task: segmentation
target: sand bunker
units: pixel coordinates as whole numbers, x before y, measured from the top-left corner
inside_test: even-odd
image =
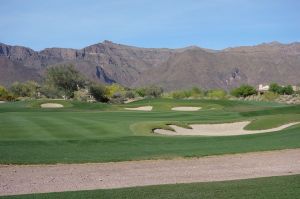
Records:
[[[5,103],[5,101],[0,101],[0,105],[2,103]]]
[[[177,111],[197,111],[201,109],[201,107],[174,107],[170,110]]]
[[[40,105],[42,109],[43,108],[62,108],[63,106],[63,105],[56,103],[45,103]]]
[[[141,106],[143,107],[129,108],[124,108],[127,110],[142,111],[151,111],[153,107],[151,106]]]
[[[167,135],[192,135],[213,136],[231,136],[238,135],[253,134],[270,132],[279,131],[293,125],[300,124],[300,122],[296,122],[283,125],[279,127],[263,130],[245,130],[244,127],[248,125],[251,121],[245,121],[243,122],[228,123],[220,124],[198,124],[190,125],[191,129],[188,129],[184,128],[174,125],[169,125],[170,127],[174,129],[174,131],[167,130],[161,129],[155,129],[154,132],[155,133]]]

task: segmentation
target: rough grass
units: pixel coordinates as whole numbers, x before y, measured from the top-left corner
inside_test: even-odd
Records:
[[[249,120],[255,120],[246,129],[260,129],[271,128],[294,121],[300,121],[300,106],[283,106],[275,104],[220,100],[185,100],[153,99],[139,101],[123,105],[113,105],[97,103],[92,104],[72,101],[63,102],[69,106],[62,109],[42,109],[36,107],[41,101],[30,101],[0,104],[0,164],[33,164],[102,162],[181,157],[196,157],[219,154],[238,153],[293,148],[300,148],[300,124],[278,132],[251,135],[224,137],[181,136],[171,137],[153,134],[151,129],[160,128],[169,128],[166,124],[175,124],[185,127],[189,124],[196,123],[218,123]],[[202,110],[194,112],[180,112],[172,111],[168,108],[176,106],[202,106]],[[124,107],[134,107],[152,105],[155,110],[150,112],[126,111]],[[217,109],[211,110],[211,106]]]
[[[300,192],[300,175],[295,175],[291,176],[273,177],[241,180],[218,182],[200,183],[163,185],[128,188],[103,190],[81,191],[56,193],[36,194],[16,196],[8,196],[2,198],[19,199],[25,199],[29,198],[42,199],[54,199],[75,198],[77,199],[82,198],[95,198],[134,199],[157,199],[161,198],[168,199],[196,199],[200,198],[211,199],[221,199],[225,198],[240,199],[240,198],[247,199],[260,199],[264,198],[281,199],[294,199],[299,198]]]

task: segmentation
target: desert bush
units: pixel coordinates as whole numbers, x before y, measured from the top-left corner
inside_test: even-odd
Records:
[[[225,91],[221,89],[214,89],[212,90],[208,90],[206,96],[207,94],[207,97],[215,99],[225,99],[227,95],[226,91]]]
[[[5,87],[0,85],[0,101],[15,101],[16,99],[16,97],[11,93],[9,93],[9,92]]]
[[[195,87],[193,87],[193,88],[185,90],[174,91],[170,93],[170,96],[175,99],[179,99],[192,98],[196,98],[203,97],[204,93],[199,88]]]
[[[0,85],[0,99],[3,98],[8,95],[8,93],[7,89],[3,86]]]
[[[163,88],[161,87],[156,86],[152,85],[153,86],[149,86],[144,89],[146,89],[145,92],[146,96],[149,97],[157,98],[161,96],[163,93]]]
[[[116,94],[118,94],[125,95],[126,91],[124,87],[116,83],[106,86],[106,93],[107,97],[111,98]]]
[[[204,92],[200,89],[197,87],[193,87],[191,90],[191,94],[192,92],[191,96],[196,98],[199,97],[203,97],[204,96]]]
[[[64,96],[64,92],[58,89],[52,85],[47,84],[43,84],[41,88],[40,89],[41,96],[43,96],[47,98],[53,98],[51,99],[58,98],[62,98]]]
[[[135,93],[133,91],[129,90],[130,91],[126,91],[125,96],[126,98],[131,99],[135,98]]]
[[[79,89],[79,90],[74,92],[74,99],[78,101],[81,101],[86,102],[90,99],[90,95],[87,89]]]
[[[23,83],[17,82],[13,83],[10,89],[13,95],[20,97],[27,97],[34,98],[38,97],[39,88],[40,88],[39,84],[37,82],[33,81],[28,81]]]
[[[144,88],[136,88],[135,91],[140,97],[145,97],[146,95],[146,89]]]
[[[267,92],[265,92],[262,97],[264,98],[262,99],[269,101],[273,101],[279,97],[280,96],[276,93],[269,91]]]
[[[115,93],[109,100],[110,103],[116,104],[120,104],[124,103],[125,99],[126,100],[125,96],[121,93]]]
[[[231,95],[235,96],[236,97],[245,97],[257,94],[257,92],[255,88],[249,85],[241,85],[240,87],[236,88],[231,91]]]
[[[108,102],[109,100],[106,94],[107,94],[107,90],[106,90],[105,86],[104,86],[101,84],[92,84],[91,86],[90,84],[89,91],[92,96],[93,96],[96,101],[101,102]]]
[[[160,97],[163,93],[163,88],[161,87],[157,87],[159,86],[150,85],[152,86],[142,87],[144,88],[139,88],[135,89],[135,92],[141,97],[151,97],[155,98]]]

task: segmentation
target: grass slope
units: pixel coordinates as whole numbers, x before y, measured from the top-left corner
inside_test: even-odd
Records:
[[[184,157],[205,156],[209,155],[271,150],[279,149],[300,148],[300,124],[278,132],[242,136],[222,137],[181,136],[171,137],[150,133],[153,128],[166,128],[166,124],[178,124],[183,126],[190,123],[219,123],[246,120],[254,120],[246,129],[263,129],[270,128],[293,121],[300,121],[300,106],[282,106],[278,104],[219,100],[182,100],[154,99],[140,101],[124,105],[110,105],[97,103],[93,104],[68,101],[62,102],[67,108],[57,109],[41,109],[38,105],[46,101],[32,101],[0,104],[0,164],[33,164],[101,162],[133,160]],[[202,106],[203,110],[192,112],[182,112],[170,111],[170,108],[176,106]],[[137,107],[151,104],[155,110],[150,112],[134,111],[125,111],[123,107]]]
[[[160,198],[169,199],[194,199],[203,198],[210,199],[226,198],[260,199],[264,198],[281,199],[295,199],[300,197],[300,175],[294,175],[292,176],[288,176],[274,177],[240,180],[219,182],[199,183],[185,184],[163,185],[141,187],[103,190],[81,191],[56,193],[36,194],[4,197],[2,198],[19,199],[25,199],[29,198],[42,199],[49,199],[56,198],[54,199],[75,198],[77,199],[82,198],[93,198],[136,199],[156,199]]]

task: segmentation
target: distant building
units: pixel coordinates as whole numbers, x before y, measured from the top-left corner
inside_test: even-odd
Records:
[[[265,92],[269,90],[270,86],[268,85],[259,84],[258,89],[259,92]]]

